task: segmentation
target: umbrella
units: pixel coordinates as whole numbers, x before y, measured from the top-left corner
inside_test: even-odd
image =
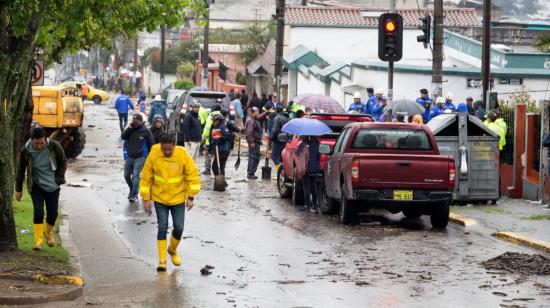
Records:
[[[294,119],[285,124],[282,129],[283,132],[295,135],[308,136],[321,136],[328,133],[330,133],[333,131],[326,124],[316,119],[304,118],[299,119]]]
[[[344,108],[340,105],[338,101],[329,96],[326,96],[318,94],[313,94],[303,94],[294,98],[293,101],[303,106],[312,108],[314,112],[319,113],[345,113]]]
[[[413,116],[417,114],[423,115],[425,111],[425,108],[418,103],[414,101],[408,100],[400,100],[402,101],[397,101],[393,102],[391,108],[393,112],[394,113],[403,112],[401,113],[406,113],[410,116]]]

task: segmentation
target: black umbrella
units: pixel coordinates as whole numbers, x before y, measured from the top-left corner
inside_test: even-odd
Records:
[[[407,100],[402,100],[398,101],[394,101],[392,104],[391,108],[394,114],[399,113],[407,113],[409,117],[410,116],[413,116],[418,114],[420,115],[424,114],[425,110],[425,108],[421,105],[415,101]]]

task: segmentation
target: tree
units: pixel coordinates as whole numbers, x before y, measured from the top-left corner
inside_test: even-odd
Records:
[[[24,112],[32,112],[31,72],[35,58],[39,54],[53,61],[60,61],[65,53],[91,49],[93,45],[107,45],[114,36],[122,34],[131,37],[141,30],[153,31],[162,24],[172,26],[183,22],[186,13],[185,8],[192,8],[200,17],[204,15],[204,2],[200,0],[164,0],[130,1],[104,0],[100,1],[16,0],[1,0],[0,5],[0,145],[0,226],[0,251],[12,250],[17,248],[16,236],[12,202],[14,182],[14,134]],[[28,130],[28,126],[22,125],[21,129]]]
[[[264,52],[268,45],[271,39],[275,38],[276,32],[276,25],[273,21],[267,25],[263,27],[257,24],[251,26],[246,29],[245,40],[240,44],[241,48],[241,58],[247,66],[251,62],[260,54]]]
[[[546,53],[550,52],[550,35],[546,34],[548,35],[541,35],[537,40],[535,44],[535,45],[541,52],[545,52]]]
[[[195,65],[194,65],[190,62],[180,62],[179,66],[178,64],[177,73],[179,78],[190,79],[192,78],[195,70]]]
[[[195,86],[194,82],[190,79],[181,79],[174,82],[174,88],[178,89],[189,90]]]

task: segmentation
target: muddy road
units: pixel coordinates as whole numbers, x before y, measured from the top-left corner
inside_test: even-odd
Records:
[[[159,274],[155,270],[157,263],[156,240],[156,218],[143,212],[141,203],[130,204],[127,199],[128,189],[123,178],[122,142],[119,137],[118,118],[111,104],[87,105],[85,126],[88,142],[82,155],[70,163],[68,181],[81,187],[63,187],[62,192],[64,216],[70,225],[72,239],[78,251],[86,284],[85,295],[78,303],[110,306],[237,307],[545,307],[550,301],[550,276],[532,276],[505,274],[484,269],[481,263],[506,252],[533,252],[500,241],[475,228],[466,229],[452,224],[444,231],[431,230],[429,218],[407,219],[400,214],[393,215],[383,211],[371,213],[363,218],[361,225],[349,227],[340,225],[336,218],[299,211],[287,201],[279,198],[274,182],[246,181],[246,155],[242,159],[238,172],[233,167],[236,157],[232,156],[227,164],[228,188],[225,193],[212,192],[212,178],[203,176],[202,192],[196,197],[196,207],[186,214],[184,238],[179,249],[183,262],[179,269],[168,263],[168,272]],[[206,265],[214,266],[211,275],[203,276],[199,270]],[[202,157],[197,164],[202,170]]]

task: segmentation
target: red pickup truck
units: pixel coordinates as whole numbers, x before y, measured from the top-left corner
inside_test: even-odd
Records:
[[[426,214],[430,215],[433,228],[444,228],[448,225],[449,207],[452,202],[452,191],[455,184],[456,172],[454,160],[451,156],[441,155],[434,137],[427,126],[401,123],[376,123],[355,123],[346,126],[337,141],[333,151],[329,146],[320,145],[320,152],[331,156],[324,172],[325,190],[320,192],[326,194],[321,205],[323,212],[340,212],[340,221],[344,224],[358,223],[358,213],[373,208],[383,208],[393,213],[403,212],[406,217],[416,218]]]
[[[295,167],[298,162],[295,153],[301,142],[300,137],[294,137],[290,143],[288,143],[282,153],[282,166],[277,173],[277,184],[279,193],[282,198],[291,198],[294,205],[299,205],[303,204],[303,189],[301,180],[295,179],[294,174]],[[320,137],[320,143],[327,145],[331,150],[334,146],[336,140],[345,126],[351,123],[358,122],[372,122],[372,116],[364,114],[323,114],[313,113],[311,118],[319,120],[325,123],[331,128],[333,132]],[[329,155],[321,155],[320,160],[322,171],[329,160]]]

